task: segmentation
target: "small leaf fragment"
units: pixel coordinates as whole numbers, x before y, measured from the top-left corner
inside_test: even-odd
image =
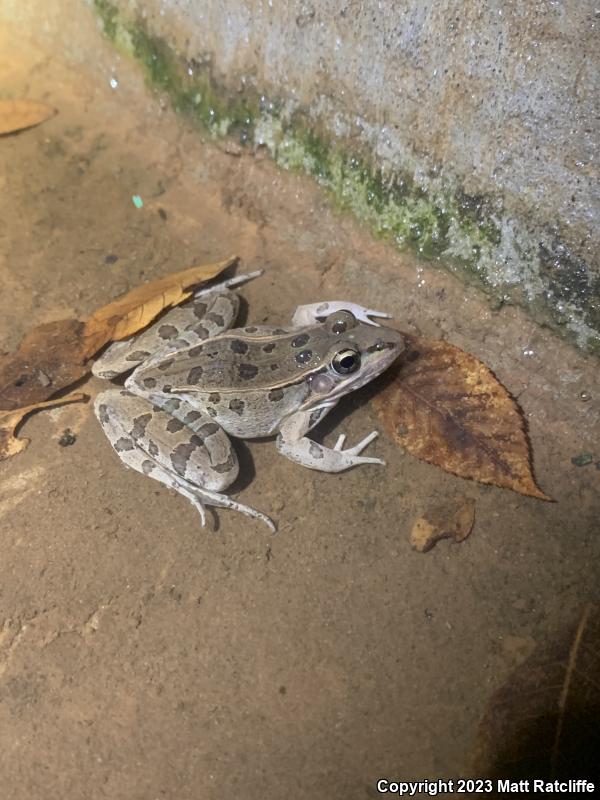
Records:
[[[29,445],[29,439],[15,437],[15,431],[25,417],[32,412],[40,409],[69,403],[86,401],[89,397],[80,391],[61,398],[40,402],[21,408],[9,411],[0,411],[0,461],[22,452]]]
[[[395,369],[394,379],[373,401],[377,413],[394,440],[414,456],[454,474],[484,483],[511,489],[522,494],[545,500],[551,499],[536,486],[532,471],[530,447],[522,414],[516,402],[488,368],[474,356],[445,341],[429,340],[407,336],[407,350]]]
[[[85,363],[83,333],[83,323],[73,318],[39,325],[26,335],[15,353],[0,356],[0,410],[5,411],[29,406],[47,399],[57,392],[67,387],[87,374],[89,368]]]
[[[150,323],[164,310],[179,304],[192,296],[192,288],[202,282],[210,280],[237,261],[237,256],[222,261],[193,267],[164,277],[140,286],[95,312],[86,320],[83,335],[85,339],[85,353],[89,358],[108,342],[122,340],[144,328]]]
[[[472,499],[462,496],[450,501],[440,504],[429,510],[416,520],[411,530],[410,539],[412,547],[419,552],[426,552],[432,549],[440,539],[450,538],[457,542],[462,542],[471,532],[473,527],[475,514],[475,503]]]
[[[33,127],[43,122],[55,114],[55,109],[45,104],[34,101],[24,99],[22,100],[0,100],[0,135],[9,134],[25,129]]]

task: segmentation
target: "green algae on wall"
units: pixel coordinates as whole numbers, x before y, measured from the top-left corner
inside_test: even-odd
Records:
[[[526,306],[534,318],[557,329],[580,346],[600,355],[600,278],[594,278],[585,263],[569,251],[556,235],[536,236],[505,215],[492,199],[467,195],[456,181],[431,174],[417,182],[413,177],[414,170],[379,165],[365,147],[333,138],[314,123],[307,110],[268,100],[248,86],[240,94],[214,82],[209,61],[183,59],[162,39],[149,33],[145,21],[126,18],[109,0],[92,0],[106,35],[118,48],[134,57],[143,67],[148,83],[169,96],[174,108],[213,137],[234,136],[242,145],[265,147],[280,167],[309,174],[328,190],[339,208],[350,211],[376,234],[392,241],[399,247],[410,247],[419,258],[435,261],[485,290],[497,307],[505,302],[516,302]]]

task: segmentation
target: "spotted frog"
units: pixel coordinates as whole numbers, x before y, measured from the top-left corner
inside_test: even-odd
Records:
[[[349,302],[331,301],[297,307],[289,327],[251,326],[232,329],[239,309],[239,297],[231,288],[261,273],[233,278],[197,292],[191,301],[166,313],[159,321],[139,335],[112,345],[94,365],[93,372],[102,378],[113,378],[133,370],[123,385],[100,392],[95,403],[95,412],[118,457],[128,466],[175,489],[196,507],[205,525],[205,506],[225,507],[264,521],[274,532],[276,526],[268,516],[233,499],[224,493],[238,475],[238,461],[229,436],[249,439],[277,434],[276,447],[282,455],[308,468],[325,472],[339,472],[361,464],[384,464],[382,460],[360,454],[377,435],[375,431],[354,446],[344,449],[344,433],[330,449],[308,438],[307,434],[337,403],[341,397],[361,387],[385,370],[404,348],[404,337],[394,330],[380,326],[373,320],[390,316]]]

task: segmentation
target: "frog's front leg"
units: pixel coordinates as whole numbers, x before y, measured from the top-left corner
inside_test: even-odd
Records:
[[[292,319],[292,323],[296,327],[311,325],[323,319],[333,313],[344,310],[352,313],[356,319],[373,326],[379,327],[378,323],[373,320],[372,317],[390,319],[391,315],[387,313],[367,308],[349,301],[326,301],[321,303],[309,304],[297,307]]]
[[[370,434],[353,447],[342,450],[345,439],[345,434],[340,435],[333,449],[324,446],[310,439],[305,435],[315,423],[315,409],[306,411],[299,411],[283,423],[276,441],[276,446],[279,452],[291,460],[311,469],[326,472],[340,472],[361,464],[386,464],[381,459],[361,456],[360,454],[379,434],[375,431]],[[331,406],[323,408],[326,414]],[[320,417],[324,416],[323,412]]]
[[[110,389],[98,395],[95,402],[95,412],[109,440],[122,461],[128,466],[174,489],[191,501],[200,514],[204,526],[206,505],[233,509],[253,518],[262,520],[275,532],[275,524],[266,515],[234,500],[223,493],[238,476],[238,462],[234,449],[227,435],[211,417],[193,408],[183,400],[172,398],[168,401],[168,411],[153,405],[147,400],[124,389]]]

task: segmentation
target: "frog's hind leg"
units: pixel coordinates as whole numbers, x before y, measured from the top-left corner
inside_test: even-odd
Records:
[[[197,291],[191,300],[170,310],[155,323],[142,332],[123,341],[113,343],[95,362],[91,371],[99,377],[111,379],[130,371],[143,361],[158,360],[173,352],[198,343],[227,330],[232,326],[238,314],[240,301],[238,295],[229,289],[262,274],[258,271],[224,280],[217,284],[203,288]]]
[[[266,515],[234,500],[222,493],[237,477],[239,467],[236,454],[227,435],[210,417],[190,408],[182,401],[172,398],[181,406],[168,412],[125,389],[111,389],[99,394],[95,402],[95,412],[110,442],[122,461],[128,466],[176,490],[194,504],[205,524],[204,506],[229,508],[263,521],[274,531],[275,525]]]

